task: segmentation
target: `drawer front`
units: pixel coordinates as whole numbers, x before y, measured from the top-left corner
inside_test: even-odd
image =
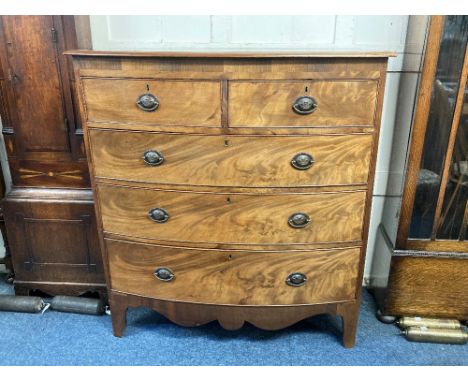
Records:
[[[104,231],[134,237],[183,242],[267,245],[333,242],[360,241],[366,191],[314,194],[248,194],[204,193],[152,190],[110,186],[100,184],[98,188]],[[162,219],[163,211],[157,209],[165,210],[169,217],[164,223],[156,222],[148,218],[151,209],[158,219]],[[303,223],[307,216],[297,214],[290,223],[290,218],[297,213],[307,214],[311,221],[303,228],[293,228],[291,224]]]
[[[244,187],[290,187],[314,185],[334,185],[367,184],[372,139],[372,135],[281,137],[270,136],[265,137],[211,136],[155,134],[90,130],[93,163],[95,167],[95,175],[99,177],[151,183],[160,183],[186,185],[231,186]],[[148,151],[162,155],[163,161],[159,164],[160,159],[152,160],[148,152],[145,164],[144,157]],[[304,162],[298,162],[297,156],[304,153],[311,157]]]
[[[372,126],[374,122],[374,117],[376,105],[377,87],[377,81],[359,81],[344,80],[340,81],[284,82],[231,82],[229,86],[229,116],[230,126],[237,127],[252,127],[269,126],[273,127],[292,126]],[[311,114],[300,114],[293,109],[296,100],[304,96],[313,97],[317,106]]]
[[[153,246],[106,240],[110,263],[111,289],[158,299],[200,303],[250,305],[272,305],[311,304],[350,300],[354,299],[358,276],[359,248],[320,251],[278,252],[251,252],[231,251],[197,250]],[[295,273],[302,273],[306,278],[305,282],[298,286],[288,285],[286,281],[290,275]],[[155,271],[161,268],[167,268],[174,276],[170,281],[163,281],[155,277]],[[159,272],[160,277],[166,275]]]
[[[221,98],[220,83],[216,81],[178,81],[162,80],[158,81],[115,79],[101,79],[90,78],[82,80],[88,121],[101,122],[115,122],[135,124],[201,126],[220,126],[221,120]],[[145,111],[136,104],[142,94],[150,94],[157,98],[158,108],[152,111]],[[151,101],[145,104],[151,106]]]

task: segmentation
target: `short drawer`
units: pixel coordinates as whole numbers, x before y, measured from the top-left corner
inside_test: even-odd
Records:
[[[150,183],[192,185],[247,187],[289,187],[335,185],[366,184],[368,175],[372,140],[372,135],[281,137],[270,136],[256,137],[177,135],[107,131],[90,129],[93,162],[95,167],[95,176],[100,177]]]
[[[181,242],[240,244],[265,245],[360,241],[366,191],[313,194],[256,194],[189,192],[141,189],[100,184],[98,188],[104,231],[127,236],[159,240]]]
[[[84,78],[82,81],[88,122],[115,122],[133,124],[200,126],[221,126],[221,92],[220,83],[216,81],[203,81],[145,80]],[[140,98],[146,94],[146,98]]]
[[[310,81],[282,82],[231,82],[229,86],[229,121],[231,127],[257,127],[266,126],[275,127],[290,126],[294,127],[325,126],[373,126],[376,106],[377,86],[377,81],[339,80],[341,81]],[[305,100],[300,97],[311,97]]]
[[[116,241],[106,239],[106,243],[109,259],[111,286],[113,290],[164,300],[216,304],[253,305],[277,305],[310,304],[351,300],[355,299],[360,249],[356,248],[334,250],[285,252],[258,252],[198,250],[155,246]]]

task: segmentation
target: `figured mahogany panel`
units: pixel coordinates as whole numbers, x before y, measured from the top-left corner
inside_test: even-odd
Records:
[[[164,183],[168,184],[249,187],[293,187],[358,184],[365,185],[367,181],[370,157],[370,149],[373,139],[372,135],[326,135],[289,137],[265,136],[216,136],[157,134],[108,131],[90,129],[91,152],[96,177],[160,184]],[[308,170],[297,170],[291,164],[291,160],[299,153],[309,153],[315,162]],[[143,161],[144,152],[154,149],[163,155],[164,161],[159,166],[150,166]]]
[[[223,304],[246,305],[271,305],[310,304],[350,300],[354,299],[359,255],[359,248],[306,252],[258,252],[195,250],[155,246],[105,240],[110,256],[111,286],[113,290],[123,291],[149,297],[177,301]],[[286,284],[287,276],[295,272],[305,273],[307,280],[304,285],[296,287]],[[170,282],[158,280],[153,274],[156,269],[162,267],[169,268],[176,277]]]
[[[370,126],[374,125],[374,117],[376,105],[377,81],[354,81],[350,80],[332,81],[322,81],[302,80],[304,81],[284,82],[280,81],[270,82],[230,82],[229,87],[229,119],[231,127],[274,126],[351,126],[355,125]],[[308,96],[314,98],[318,105],[315,111],[306,115],[299,114],[293,110],[292,106],[296,99],[303,96]]]
[[[353,192],[310,194],[269,194],[205,193],[153,190],[111,186],[100,184],[98,190],[104,231],[128,236],[185,242],[226,243],[261,244],[333,242],[360,241],[362,222],[366,191]],[[312,221],[305,228],[293,228],[288,225],[288,217],[297,212],[307,213]],[[171,216],[166,223],[157,223],[148,218],[148,212],[154,208],[163,208]]]
[[[221,90],[220,83],[216,81],[170,81],[162,80],[158,81],[152,80],[105,79],[85,78],[82,83],[85,99],[87,117],[89,121],[108,121],[129,123],[128,129],[132,129],[132,124],[139,123],[157,125],[217,126],[221,125]],[[147,92],[155,96],[160,104],[156,110],[151,112],[141,110],[136,103],[139,97]]]

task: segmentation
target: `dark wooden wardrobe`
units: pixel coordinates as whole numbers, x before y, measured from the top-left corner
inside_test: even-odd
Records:
[[[34,289],[53,295],[59,294],[78,295],[88,292],[105,291],[105,283],[99,247],[93,202],[83,141],[83,134],[77,106],[75,83],[70,59],[62,54],[65,50],[75,48],[90,48],[89,24],[86,18],[70,16],[0,16],[0,112],[2,119],[4,137],[13,186],[2,203],[15,276],[14,283],[16,294],[28,294]]]

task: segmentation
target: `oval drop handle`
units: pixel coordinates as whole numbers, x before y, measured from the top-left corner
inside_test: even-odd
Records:
[[[297,113],[303,115],[311,114],[312,113],[317,109],[318,105],[317,101],[312,97],[308,96],[301,96],[295,100],[292,106],[293,110]]]
[[[295,155],[291,161],[291,165],[296,169],[301,170],[305,170],[310,168],[315,162],[314,158],[309,154],[307,153],[300,153]]]
[[[298,212],[293,214],[288,218],[288,224],[293,228],[302,228],[308,225],[311,220],[309,216],[306,213]]]
[[[161,281],[168,282],[172,281],[175,277],[175,274],[168,268],[159,268],[154,271],[154,275],[157,279]]]
[[[149,93],[146,93],[139,96],[136,102],[137,106],[141,109],[145,111],[150,112],[155,111],[160,105],[159,101],[153,94]]]
[[[289,274],[286,280],[286,283],[291,286],[298,287],[304,285],[307,280],[307,276],[305,274],[298,272],[293,273]]]
[[[152,166],[157,166],[161,165],[164,161],[164,157],[159,151],[155,150],[149,150],[144,153],[143,158],[144,161],[147,165]]]
[[[169,218],[170,217],[167,211],[161,208],[152,208],[148,213],[149,218],[155,222],[158,223],[162,223],[166,222]]]

